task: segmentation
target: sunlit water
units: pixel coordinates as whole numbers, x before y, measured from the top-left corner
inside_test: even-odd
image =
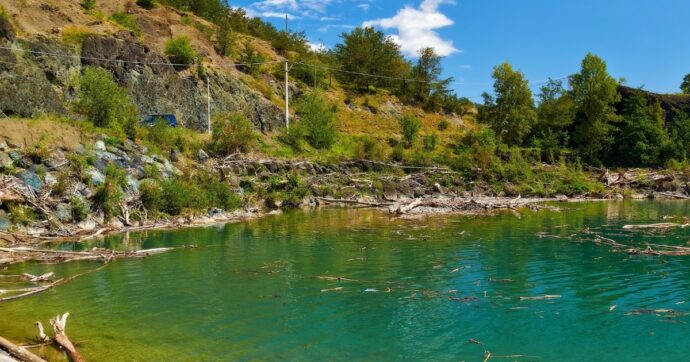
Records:
[[[481,361],[487,349],[494,356],[526,355],[503,360],[590,361],[686,361],[690,358],[689,317],[657,314],[626,315],[637,309],[672,309],[682,313],[690,310],[690,257],[632,257],[591,242],[575,242],[570,235],[594,238],[581,232],[586,228],[623,243],[641,245],[645,242],[680,245],[689,243],[688,228],[658,233],[621,230],[624,224],[670,221],[664,217],[690,215],[690,203],[679,202],[567,203],[568,211],[507,213],[488,217],[437,217],[425,220],[399,221],[381,212],[357,210],[330,210],[294,213],[219,227],[121,236],[82,246],[62,246],[77,249],[103,245],[132,249],[188,245],[199,246],[139,260],[117,260],[107,267],[33,298],[0,304],[0,335],[24,342],[37,333],[32,323],[69,310],[68,332],[87,359],[107,361],[246,360],[456,360]],[[59,265],[18,264],[0,272],[6,274],[55,272],[61,277],[98,267],[94,262]],[[521,301],[519,296],[562,295],[560,299]],[[63,356],[49,348],[36,351],[52,359]],[[0,289],[12,287],[11,278],[0,278]],[[327,276],[342,277],[341,281],[318,278]]]

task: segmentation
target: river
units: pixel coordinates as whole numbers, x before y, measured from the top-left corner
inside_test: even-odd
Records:
[[[613,251],[610,246],[572,240],[572,234],[593,240],[592,232],[629,244],[653,243],[687,245],[690,229],[676,229],[659,232],[622,230],[624,224],[667,222],[669,217],[690,215],[690,202],[601,202],[562,204],[565,210],[497,214],[492,216],[450,216],[416,220],[400,220],[374,210],[342,210],[298,211],[247,222],[214,227],[121,235],[81,245],[64,245],[60,248],[76,250],[98,246],[132,249],[188,245],[198,246],[138,260],[119,260],[104,268],[37,296],[0,305],[0,335],[24,343],[37,332],[32,322],[70,311],[67,332],[88,360],[115,361],[283,360],[397,360],[482,361],[486,350],[494,356],[527,356],[501,360],[586,361],[686,361],[690,352],[688,318],[683,314],[690,310],[690,257],[631,256]],[[91,261],[58,265],[16,264],[0,274],[55,272],[59,278],[99,267]],[[52,359],[64,358],[49,347],[34,351]],[[641,309],[674,309],[678,314],[635,312]],[[548,294],[562,297],[548,300],[519,300]],[[10,287],[10,278],[0,279],[0,289]]]

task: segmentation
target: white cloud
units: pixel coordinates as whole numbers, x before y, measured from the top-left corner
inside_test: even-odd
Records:
[[[335,24],[330,24],[321,27],[317,30],[320,32],[327,32],[332,30],[333,29],[345,29],[345,30],[357,28],[353,25]]]
[[[321,14],[325,13],[328,6],[335,2],[338,2],[342,0],[262,0],[251,3],[247,8],[251,10],[257,15],[265,17],[276,17],[275,14],[283,13],[283,18],[287,12],[294,18],[299,18],[303,17],[312,18],[322,18]]]
[[[454,4],[454,0],[424,0],[418,8],[407,6],[399,10],[397,14],[391,18],[378,19],[370,21],[364,22],[363,26],[368,27],[378,26],[384,29],[397,29],[398,34],[390,37],[401,46],[401,50],[406,54],[413,57],[417,56],[419,50],[428,47],[433,47],[438,55],[446,56],[460,51],[453,46],[453,41],[442,39],[436,30],[437,29],[453,25],[454,21],[449,18],[438,9],[441,4]]]
[[[372,4],[365,3],[361,3],[363,4],[359,4],[356,6],[362,10],[362,11],[366,13],[370,9],[371,5]]]
[[[308,45],[312,51],[319,53],[325,52],[328,48],[324,43],[320,42],[316,43],[308,42]]]

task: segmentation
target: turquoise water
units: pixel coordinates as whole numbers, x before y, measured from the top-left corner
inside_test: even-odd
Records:
[[[102,245],[133,249],[194,244],[199,246],[139,260],[122,260],[36,297],[0,305],[0,335],[21,341],[35,334],[34,322],[69,310],[68,333],[88,360],[117,361],[280,360],[397,360],[482,361],[486,349],[494,356],[526,355],[495,360],[588,361],[684,361],[690,360],[689,317],[683,314],[690,310],[690,257],[631,257],[594,243],[573,241],[572,234],[593,240],[594,236],[581,233],[584,228],[628,244],[652,243],[686,245],[690,239],[688,228],[657,233],[621,230],[624,224],[672,221],[663,217],[690,215],[690,203],[674,202],[567,203],[565,211],[508,213],[487,217],[439,217],[421,220],[399,220],[371,210],[330,210],[291,213],[244,223],[210,228],[152,232],[115,237],[82,246],[62,246],[77,249]],[[55,272],[61,277],[99,266],[86,262],[60,265],[17,265],[0,272],[4,274]],[[521,301],[519,296],[562,295],[560,299]],[[674,309],[676,315],[630,311],[641,309]],[[50,348],[36,351],[52,359],[62,356]],[[7,277],[0,280],[0,289],[12,284]]]

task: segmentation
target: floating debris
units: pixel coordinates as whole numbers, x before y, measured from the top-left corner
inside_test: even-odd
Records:
[[[558,299],[562,297],[561,295],[542,295],[544,296],[524,297],[519,297],[520,301],[543,300],[547,300]]]

